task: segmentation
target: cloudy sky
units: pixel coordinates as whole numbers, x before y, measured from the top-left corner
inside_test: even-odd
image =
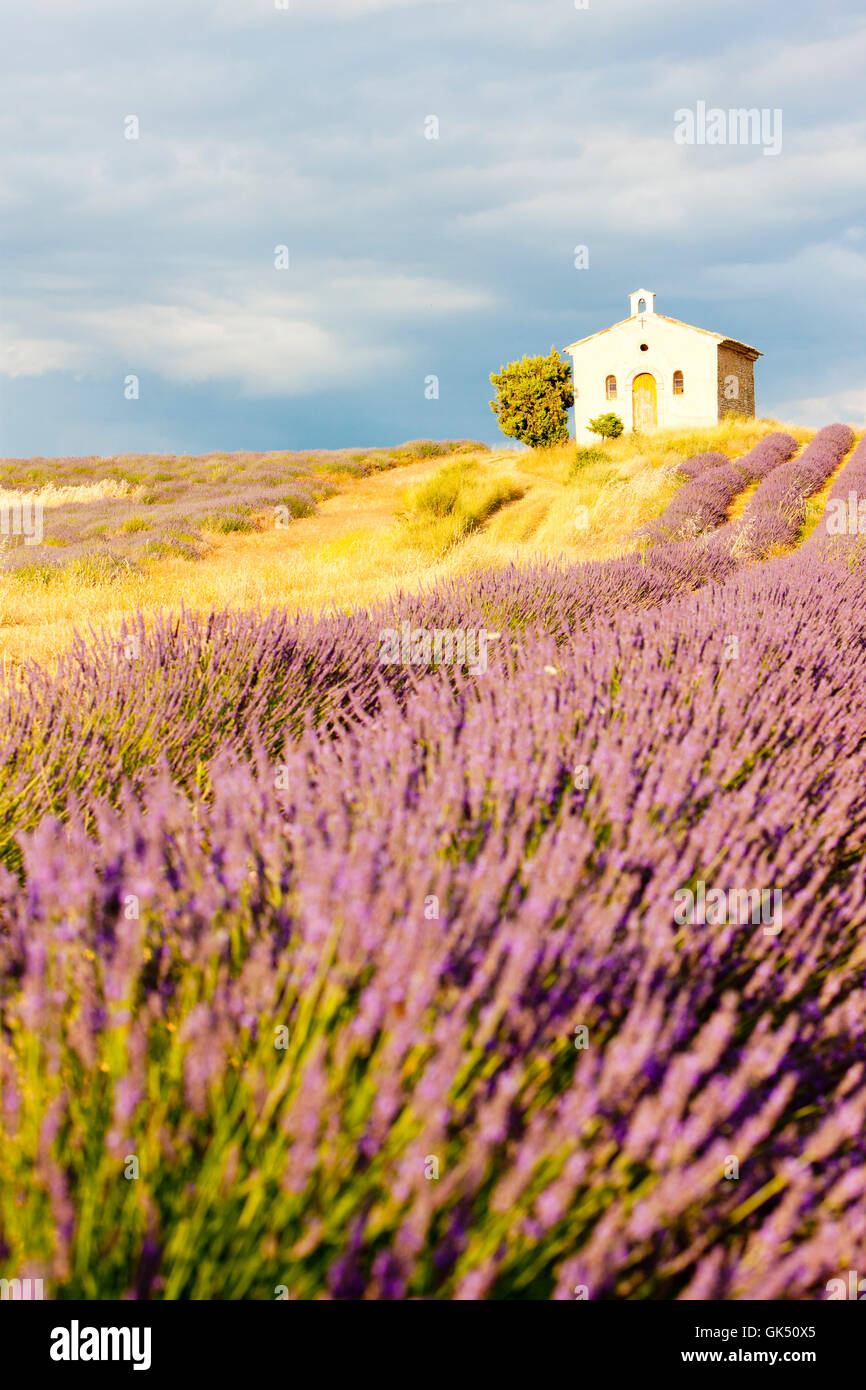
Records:
[[[629,290],[655,289],[658,311],[752,343],[767,355],[756,365],[759,413],[812,424],[866,417],[866,168],[862,92],[866,58],[866,15],[859,0],[587,0],[393,0],[0,0],[0,455],[11,456],[331,447],[462,436],[497,441],[488,374],[510,359],[564,345],[626,316]],[[761,145],[677,143],[675,111],[755,107],[782,113],[782,151],[767,155]],[[575,247],[588,247],[589,268],[575,269]],[[426,399],[425,382],[438,377],[439,399]]]

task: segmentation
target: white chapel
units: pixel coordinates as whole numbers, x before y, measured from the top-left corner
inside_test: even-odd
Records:
[[[630,317],[566,347],[573,361],[575,434],[579,443],[597,439],[587,428],[588,420],[611,411],[620,417],[626,429],[650,430],[659,427],[715,425],[726,413],[755,415],[754,361],[763,354],[740,341],[681,322],[655,311],[656,293],[641,288],[630,295]]]

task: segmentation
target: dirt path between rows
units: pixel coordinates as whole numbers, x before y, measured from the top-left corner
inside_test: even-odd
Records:
[[[405,492],[434,474],[450,461],[447,457],[436,457],[351,481],[340,493],[320,503],[315,515],[297,520],[291,527],[292,540],[300,544],[324,544],[351,532],[376,531],[392,524]],[[511,462],[515,456],[508,453],[479,454],[479,462],[484,464]]]

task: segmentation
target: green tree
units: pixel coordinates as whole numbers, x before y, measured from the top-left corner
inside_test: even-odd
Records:
[[[567,411],[574,403],[571,363],[561,357],[553,347],[548,356],[524,357],[521,361],[512,363],[489,377],[497,392],[497,399],[489,403],[503,434],[533,447],[547,447],[569,440]]]
[[[608,438],[615,439],[623,433],[624,425],[620,418],[613,412],[609,412],[589,421],[587,427],[591,431],[599,435],[603,439]]]

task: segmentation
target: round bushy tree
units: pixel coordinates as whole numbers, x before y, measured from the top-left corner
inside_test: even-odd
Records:
[[[624,427],[622,420],[612,411],[590,420],[587,427],[590,431],[599,435],[602,439],[609,438],[613,439],[618,437],[623,433]]]
[[[547,447],[567,441],[569,437],[567,411],[574,403],[571,363],[561,357],[553,347],[548,356],[524,357],[521,361],[513,362],[489,377],[497,392],[497,397],[490,405],[504,435],[533,447]]]

